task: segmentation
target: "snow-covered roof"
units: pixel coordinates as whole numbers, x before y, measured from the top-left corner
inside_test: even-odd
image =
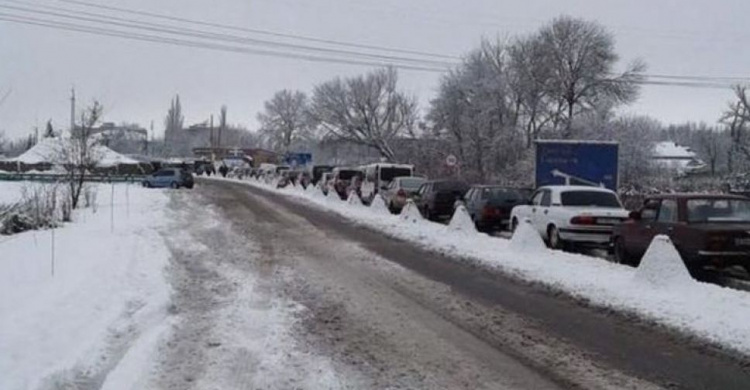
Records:
[[[655,143],[653,154],[654,158],[673,159],[692,159],[696,157],[696,154],[690,150],[690,148],[676,144],[675,142],[669,141],[662,142]]]
[[[69,138],[54,137],[43,139],[30,149],[21,155],[8,161],[20,162],[26,164],[37,164],[44,163],[59,164],[64,162],[61,159],[61,151],[71,142]],[[138,161],[122,155],[103,145],[96,144],[92,148],[92,153],[96,155],[99,161],[97,165],[103,167],[110,167],[118,165],[138,164]]]

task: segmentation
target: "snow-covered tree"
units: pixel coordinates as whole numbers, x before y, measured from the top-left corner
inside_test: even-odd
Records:
[[[548,92],[556,102],[555,111],[562,116],[563,127],[561,133],[564,138],[571,138],[575,136],[573,127],[575,116],[592,109],[601,104],[625,104],[633,102],[638,96],[639,86],[645,66],[640,60],[629,64],[621,74],[614,71],[619,58],[614,47],[614,38],[605,28],[598,23],[565,16],[556,19],[540,30],[535,38],[541,46],[538,61],[551,68],[546,73],[550,79],[543,84],[548,88]]]
[[[398,74],[394,68],[385,68],[376,70],[361,76],[345,79],[337,78],[319,85],[314,90],[311,108],[312,116],[327,137],[343,140],[372,148],[378,151],[382,157],[390,161],[394,160],[393,141],[400,136],[413,132],[417,119],[417,103],[415,98],[397,89]]]
[[[273,97],[264,103],[264,111],[258,114],[257,118],[260,123],[260,132],[272,149],[282,152],[289,152],[292,146],[297,141],[311,137],[313,126],[309,108],[309,100],[306,94],[300,91],[293,91],[285,89],[275,93]]]

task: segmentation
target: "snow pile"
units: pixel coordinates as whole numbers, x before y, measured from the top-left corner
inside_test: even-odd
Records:
[[[477,231],[476,227],[468,212],[463,204],[459,204],[454,213],[450,221],[449,226],[450,229],[457,232],[470,233],[476,233]]]
[[[673,285],[665,289],[634,281],[636,269],[589,256],[545,250],[532,228],[524,234],[522,225],[513,241],[481,234],[458,234],[446,225],[424,221],[412,203],[399,217],[378,213],[367,207],[353,208],[342,202],[318,201],[311,197],[284,190],[278,190],[262,185],[254,185],[276,193],[284,194],[354,221],[389,236],[455,257],[459,261],[467,261],[491,271],[512,275],[523,280],[542,284],[554,291],[561,292],[592,305],[631,314],[750,356],[750,327],[746,326],[750,314],[750,301],[748,293],[699,282]],[[422,223],[403,223],[402,219],[423,221]]]
[[[363,204],[360,198],[355,191],[351,191],[347,199],[347,203],[354,206],[362,206]]]
[[[416,223],[424,220],[421,214],[413,200],[409,199],[399,215],[399,219],[412,223]]]
[[[652,241],[648,249],[643,257],[639,266],[635,273],[634,280],[640,283],[644,283],[654,287],[671,288],[688,287],[695,282],[689,273],[681,257],[668,236],[662,235],[658,235]]]
[[[550,252],[539,234],[529,221],[525,220],[517,226],[510,241],[509,249],[514,250],[520,253],[539,254],[547,254]]]
[[[97,213],[94,208],[77,211],[74,221],[54,230],[25,232],[0,241],[0,371],[0,389],[68,388],[67,380],[82,382],[95,379],[116,365],[136,366],[135,360],[149,358],[138,365],[144,369],[137,373],[137,377],[148,376],[157,345],[169,329],[167,309],[170,291],[162,273],[170,254],[159,232],[166,226],[164,210],[168,200],[164,193],[122,184],[114,186],[114,210],[110,207],[111,185],[101,184],[98,189],[101,195]]]
[[[386,207],[385,201],[382,196],[378,194],[373,199],[370,205],[371,212],[372,211],[381,214],[390,214],[390,209],[389,211],[387,205]]]

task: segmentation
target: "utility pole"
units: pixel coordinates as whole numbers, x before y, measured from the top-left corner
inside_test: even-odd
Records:
[[[71,90],[71,94],[70,121],[71,136],[73,134],[75,130],[75,91],[74,86]]]
[[[212,162],[215,158],[214,147],[214,140],[213,121],[213,114],[211,114],[209,124],[210,122],[210,147],[212,159]]]

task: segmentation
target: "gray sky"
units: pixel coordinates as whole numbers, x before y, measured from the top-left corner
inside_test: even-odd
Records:
[[[750,67],[750,51],[743,49],[750,36],[746,23],[750,2],[743,0],[686,1],[616,0],[536,0],[514,1],[488,0],[378,0],[217,0],[212,2],[193,0],[105,0],[98,3],[220,23],[328,39],[459,56],[476,46],[482,37],[506,37],[530,32],[561,13],[596,20],[608,27],[616,35],[618,52],[625,62],[639,57],[647,62],[651,74],[747,77]],[[0,21],[0,96],[13,89],[0,110],[0,128],[11,138],[27,134],[37,122],[41,128],[49,117],[59,129],[69,124],[69,90],[74,84],[81,104],[96,98],[106,106],[106,120],[136,122],[146,127],[152,119],[158,135],[163,131],[163,119],[171,98],[179,92],[187,124],[202,121],[226,103],[230,122],[256,128],[255,117],[263,102],[279,89],[288,88],[309,92],[313,85],[339,75],[352,75],[368,71],[368,67],[229,53],[75,33]],[[733,94],[728,90],[646,86],[638,103],[626,108],[627,112],[650,115],[665,122],[704,121],[713,124]],[[439,73],[400,71],[402,87],[420,97],[424,109],[438,86]],[[74,5],[53,0],[19,0],[24,2],[78,9]],[[147,19],[124,14],[128,18]]]

